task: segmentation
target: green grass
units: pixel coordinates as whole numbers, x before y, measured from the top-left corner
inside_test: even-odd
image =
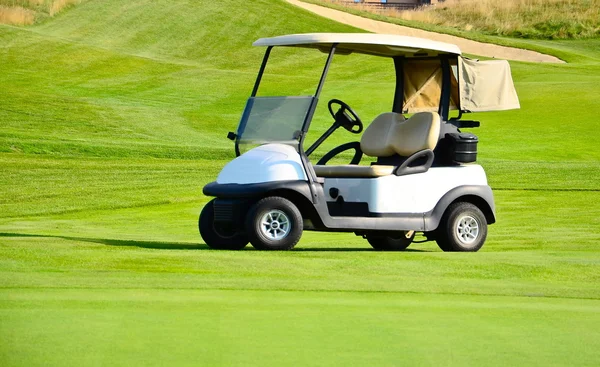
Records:
[[[597,360],[592,348],[599,348],[597,331],[587,340],[581,340],[581,332],[591,327],[589,318],[597,315],[597,301],[545,300],[508,297],[503,300],[504,305],[499,307],[496,299],[483,299],[477,296],[403,295],[350,293],[163,290],[155,291],[100,290],[90,297],[82,297],[81,291],[59,290],[39,294],[26,292],[6,302],[2,312],[10,312],[5,325],[16,328],[24,326],[18,320],[34,317],[38,323],[46,324],[57,346],[52,352],[34,347],[35,339],[14,338],[9,345],[14,347],[24,345],[28,354],[21,360],[9,355],[6,360],[48,365],[100,365],[155,364],[157,359],[178,365],[195,365],[199,362],[190,355],[202,355],[202,364],[213,365],[339,365],[396,365],[400,364],[439,365],[468,365],[478,363],[500,367],[507,358],[517,364],[570,365],[575,354],[580,365],[594,365]],[[65,325],[60,322],[76,313],[79,321]],[[565,325],[560,314],[570,312],[570,324]],[[87,359],[72,351],[86,349]],[[498,344],[507,345],[508,350],[496,350]],[[78,349],[68,347],[75,340]],[[445,336],[438,342],[439,333]],[[24,304],[29,310],[22,312]],[[148,305],[149,296],[154,302]],[[533,358],[532,349],[538,357]]]
[[[525,41],[528,45],[553,52],[570,63],[562,65],[511,63],[522,110],[473,115],[481,120],[479,158],[495,191],[498,218],[482,251],[475,254],[444,254],[432,243],[412,245],[406,253],[374,253],[364,239],[348,234],[306,232],[295,251],[280,253],[211,251],[201,241],[196,228],[197,215],[207,199],[200,191],[235,154],[225,134],[235,129],[264,51],[250,46],[259,37],[296,32],[355,31],[294,8],[281,1],[220,2],[89,0],[40,24],[24,28],[0,27],[0,366],[62,365],[475,365],[596,365],[600,357],[600,265],[599,140],[600,40],[562,41]],[[389,60],[336,56],[321,99],[339,98],[349,103],[366,122],[391,106],[394,72]],[[276,50],[261,93],[311,93],[322,67],[323,55]],[[321,103],[317,111],[312,139],[332,123]],[[339,131],[318,153],[357,137]]]

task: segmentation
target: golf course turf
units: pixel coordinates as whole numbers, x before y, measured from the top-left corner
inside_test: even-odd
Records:
[[[250,46],[259,37],[305,32],[355,32],[359,30],[325,20],[280,1],[88,0],[34,26],[0,26],[0,366],[131,365],[274,365],[491,365],[598,366],[600,355],[600,39],[569,41],[515,40],[553,53],[568,63],[559,65],[510,62],[522,109],[472,115],[482,126],[472,130],[480,139],[478,161],[486,170],[497,205],[497,223],[489,227],[488,241],[479,253],[442,253],[434,243],[412,244],[406,252],[375,252],[364,239],[348,234],[305,232],[296,249],[286,252],[208,250],[197,232],[198,213],[208,200],[201,190],[235,154],[226,133],[235,129],[265,50]],[[336,97],[350,104],[365,122],[391,107],[394,86],[392,61],[354,55],[335,56],[308,139],[314,139],[332,123],[323,102]],[[275,50],[259,94],[313,93],[325,56],[310,51]],[[339,130],[315,155],[358,137]]]

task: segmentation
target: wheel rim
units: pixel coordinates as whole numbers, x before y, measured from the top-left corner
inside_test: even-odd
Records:
[[[260,228],[263,235],[267,238],[273,240],[280,240],[288,236],[290,232],[291,228],[291,223],[287,215],[283,211],[279,210],[271,210],[262,216],[260,224]]]
[[[468,245],[472,245],[477,239],[479,235],[480,230],[478,221],[474,217],[469,215],[466,215],[459,218],[456,228],[456,234],[459,240],[464,244]]]

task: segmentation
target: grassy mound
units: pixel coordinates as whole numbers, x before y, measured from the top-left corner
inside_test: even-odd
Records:
[[[378,365],[530,365],[534,364],[593,365],[600,356],[599,231],[600,205],[597,200],[600,171],[599,130],[600,40],[524,41],[528,46],[548,49],[570,62],[563,65],[511,64],[522,110],[479,114],[472,117],[481,120],[479,158],[495,191],[498,216],[482,252],[475,254],[441,254],[434,244],[414,245],[405,253],[372,252],[364,240],[351,234],[305,233],[296,251],[281,253],[209,251],[199,238],[195,221],[206,199],[200,191],[233,156],[233,146],[224,136],[237,125],[264,50],[250,46],[256,38],[295,32],[346,32],[355,30],[299,10],[282,1],[90,0],[37,24],[22,28],[0,25],[0,331],[0,360],[3,366],[60,365],[336,365],[341,364]],[[390,61],[350,55],[335,57],[314,122],[314,136],[332,124],[323,102],[336,97],[348,102],[366,122],[390,108],[395,81]],[[259,93],[312,93],[325,58],[321,54],[275,50]],[[339,131],[321,150],[358,138]]]
[[[429,23],[467,30],[472,30],[493,35],[526,38],[559,39],[584,38],[600,37],[600,0],[515,0],[503,1],[481,0],[448,0],[433,7],[424,8],[422,11],[400,12],[399,16],[403,19]]]
[[[505,1],[483,0],[447,0],[436,5],[415,10],[400,11],[392,8],[380,9],[344,1],[334,0],[312,0],[311,2],[324,5],[340,6],[364,13],[373,13],[381,16],[404,21],[403,25],[427,28],[431,25],[469,33],[480,33],[489,35],[536,39],[569,39],[592,38],[600,37],[600,0],[509,0]]]
[[[0,151],[68,155],[181,157],[230,157],[232,150],[224,147],[222,139],[230,129],[234,129],[264,50],[250,47],[252,42],[262,36],[317,30],[353,31],[350,27],[334,26],[308,15],[295,16],[293,8],[282,4],[257,3],[232,16],[228,10],[239,6],[237,1],[221,2],[113,1],[109,4],[97,1],[83,4],[53,21],[24,30],[5,27],[1,35],[4,74],[0,75],[5,87],[4,104],[11,107],[0,111],[4,126],[0,143]],[[308,61],[286,81],[294,84],[298,81],[311,89],[315,82],[302,76],[303,72],[312,73],[321,67]],[[280,66],[284,68],[300,63],[291,57],[283,56]],[[271,19],[268,23],[262,22],[263,17]]]

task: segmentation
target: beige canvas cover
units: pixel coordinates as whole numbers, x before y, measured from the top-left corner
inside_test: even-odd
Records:
[[[509,65],[506,60],[496,60],[482,61],[459,57],[449,60],[452,69],[451,82],[450,110],[459,110],[473,112],[506,110],[521,108],[514,86]],[[442,67],[439,59],[424,60],[420,59],[413,60],[407,59],[404,63],[403,71],[404,85],[404,98],[403,113],[434,112],[438,111],[441,96],[442,76]]]
[[[435,59],[425,60],[422,59],[418,60],[405,60],[403,69],[404,91],[404,100],[403,113],[434,112],[438,112],[441,95],[442,77],[442,67],[439,59]],[[451,80],[451,88],[450,109],[455,111],[458,107],[458,83],[453,73]],[[451,65],[456,65],[457,61],[455,59],[450,61]]]
[[[494,60],[480,61],[459,57],[459,80],[460,106],[461,110],[473,112],[484,111],[495,111],[521,108],[519,102],[512,78],[509,63],[505,60]]]

